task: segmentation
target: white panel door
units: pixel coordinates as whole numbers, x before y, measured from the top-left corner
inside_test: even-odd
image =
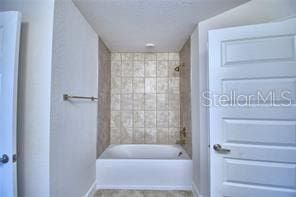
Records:
[[[13,158],[16,153],[16,133],[17,101],[17,86],[18,64],[19,42],[21,18],[19,12],[0,12],[0,197],[10,197],[17,196],[16,181],[16,163]]]
[[[280,22],[215,30],[209,32],[209,77],[210,97],[214,103],[210,104],[210,121],[211,197],[296,197],[296,191],[296,87],[296,19],[289,20]]]

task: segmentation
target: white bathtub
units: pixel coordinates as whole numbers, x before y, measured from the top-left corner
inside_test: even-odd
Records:
[[[192,161],[182,147],[178,145],[110,145],[102,154],[97,161],[97,189],[127,189],[150,190],[192,190]]]

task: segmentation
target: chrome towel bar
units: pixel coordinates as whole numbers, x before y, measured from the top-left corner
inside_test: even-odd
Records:
[[[93,101],[95,101],[99,99],[96,97],[91,97],[77,96],[71,96],[67,94],[63,94],[63,100],[67,101],[65,100],[76,99],[87,99]]]

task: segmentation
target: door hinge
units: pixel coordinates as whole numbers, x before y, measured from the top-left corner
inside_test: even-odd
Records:
[[[14,164],[17,160],[17,155],[15,154],[13,154],[13,158],[12,159]]]

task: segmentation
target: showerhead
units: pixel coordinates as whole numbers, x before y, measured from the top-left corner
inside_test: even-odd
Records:
[[[177,72],[181,72],[181,68],[185,66],[184,62],[183,64],[178,65],[180,66],[175,67],[174,71],[175,70]]]

